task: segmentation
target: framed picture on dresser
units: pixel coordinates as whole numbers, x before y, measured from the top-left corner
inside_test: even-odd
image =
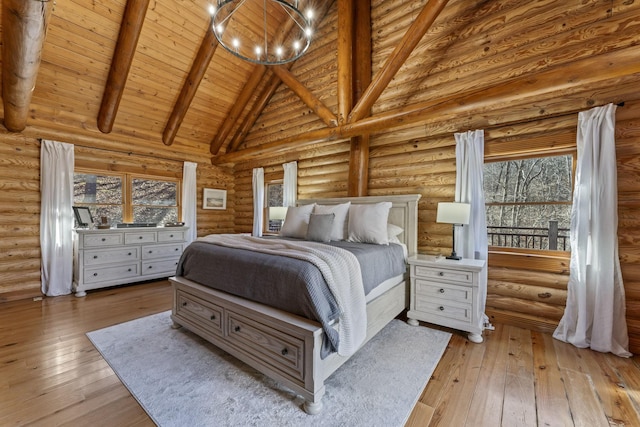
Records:
[[[93,224],[93,219],[89,207],[79,206],[73,206],[74,214],[79,227],[87,227]]]

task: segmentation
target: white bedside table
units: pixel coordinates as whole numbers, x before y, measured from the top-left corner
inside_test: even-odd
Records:
[[[469,332],[468,339],[475,343],[483,342],[482,331],[482,319],[483,313],[480,312],[480,294],[478,290],[479,274],[485,267],[485,260],[462,259],[457,261],[420,254],[409,258],[411,285],[410,309],[407,315],[409,325],[418,326],[418,320]]]

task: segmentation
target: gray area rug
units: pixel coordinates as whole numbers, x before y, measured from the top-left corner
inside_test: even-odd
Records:
[[[322,412],[314,416],[306,414],[301,408],[302,398],[183,328],[176,330],[171,328],[170,311],[154,315],[88,333],[89,338],[155,423],[162,427],[175,426],[402,426],[406,421],[451,338],[448,333],[423,327],[413,327],[395,319],[327,380]]]

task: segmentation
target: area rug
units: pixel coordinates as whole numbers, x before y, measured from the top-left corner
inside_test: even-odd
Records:
[[[404,425],[451,338],[448,333],[423,327],[414,327],[395,319],[390,323],[327,380],[322,413],[308,416],[302,409],[302,398],[183,328],[175,330],[171,328],[170,312],[164,312],[88,333],[87,335],[118,376],[156,424],[162,427],[179,426],[371,426],[389,427]]]

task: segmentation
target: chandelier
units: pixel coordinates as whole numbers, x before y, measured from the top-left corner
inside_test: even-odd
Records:
[[[267,0],[217,0],[217,6],[211,6],[210,11],[212,18],[212,29],[215,36],[221,46],[231,53],[244,60],[259,64],[268,65],[284,64],[295,60],[302,56],[309,47],[312,33],[311,22],[313,15],[311,8],[307,8],[304,14],[300,9],[299,1]]]

